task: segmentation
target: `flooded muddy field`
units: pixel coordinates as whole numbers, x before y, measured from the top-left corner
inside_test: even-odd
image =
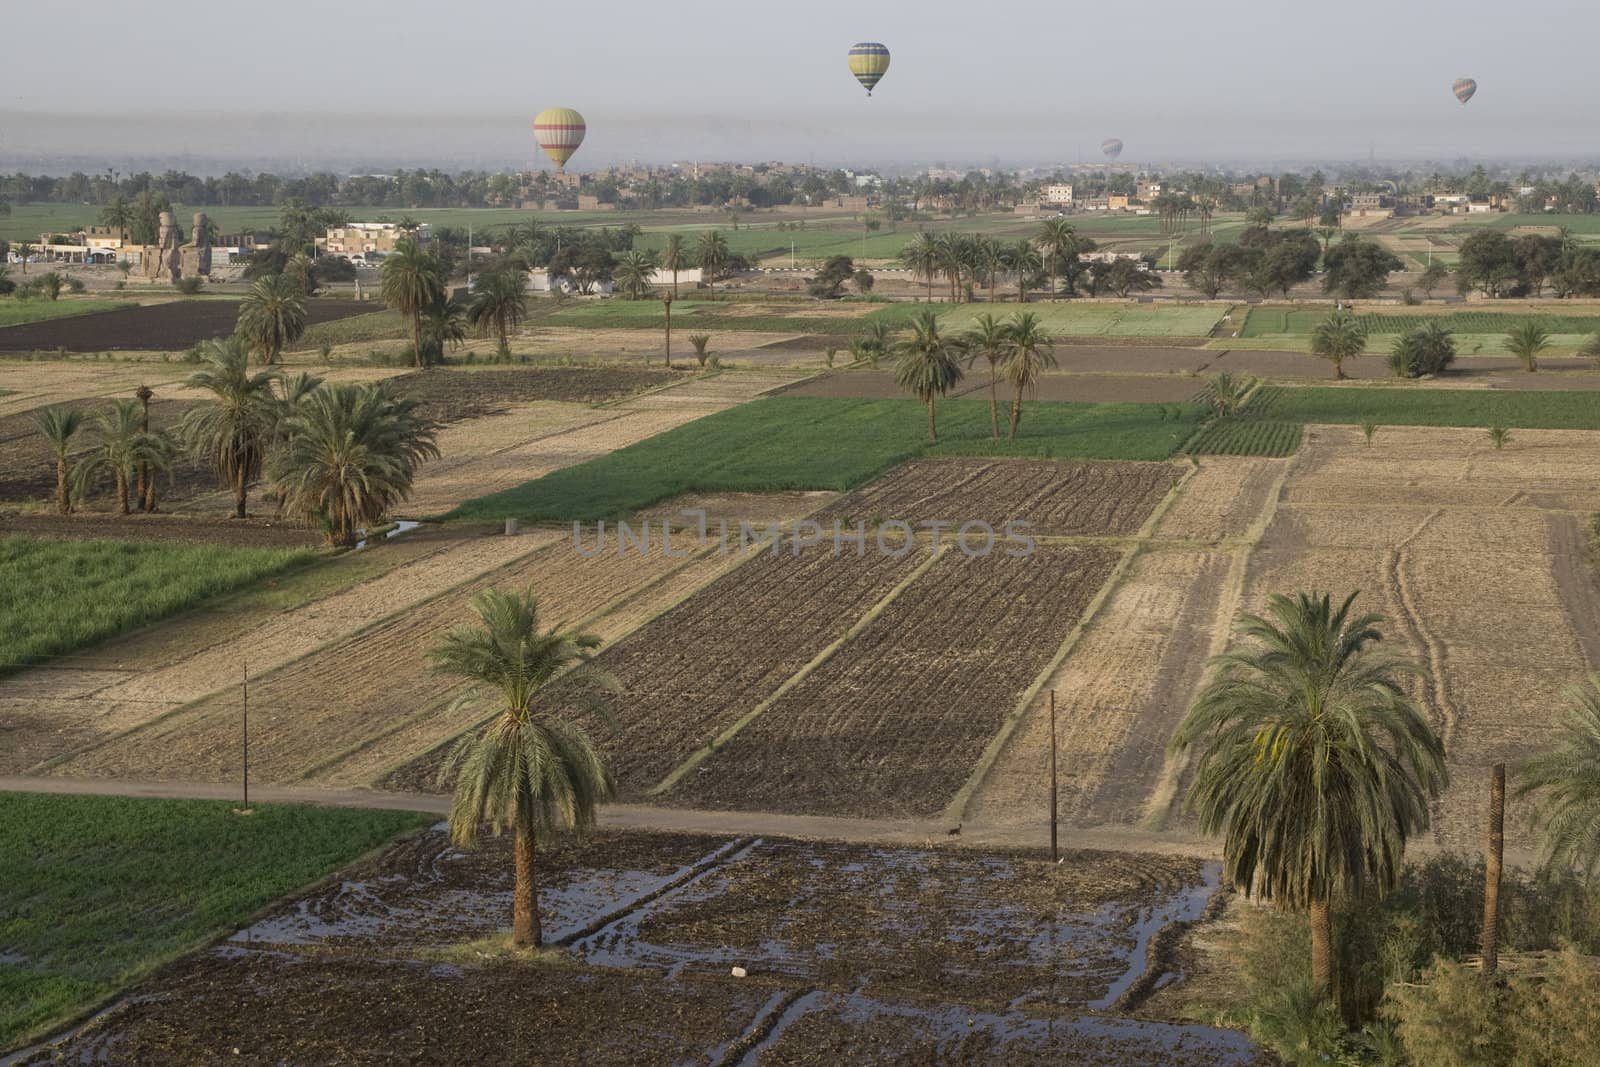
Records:
[[[1241,1034],[1131,1017],[1149,990],[1180,980],[1167,931],[1196,920],[1216,891],[1217,866],[1186,858],[1069,852],[1059,865],[1033,854],[897,848],[773,839],[619,833],[560,839],[543,852],[541,912],[549,955],[535,962],[508,959],[482,940],[507,929],[512,867],[504,838],[463,853],[437,828],[396,846],[146,982],[88,1027],[17,1062],[204,1061],[219,1057],[242,1063],[475,1062],[822,1063],[891,1059],[916,1062],[1255,1063],[1257,1053]]]

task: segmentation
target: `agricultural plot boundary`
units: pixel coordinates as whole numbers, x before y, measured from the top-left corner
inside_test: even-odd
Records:
[[[503,567],[522,564],[539,554],[552,551],[559,542],[543,541],[527,551],[485,571],[466,575],[459,581],[422,600],[376,618],[327,642],[321,643],[251,679],[261,681],[282,675],[298,665],[336,645],[351,642],[392,623],[409,613],[420,610],[458,592],[466,586]],[[196,709],[227,691],[221,690],[202,695],[132,726],[97,739],[90,744],[77,746],[27,769],[24,773],[30,775],[46,774],[86,753],[91,752],[158,725],[174,717]]]
[[[1149,541],[1161,520],[1194,476],[1195,468],[1191,466],[1152,511],[1130,544],[1052,658],[1047,662],[1007,716],[983,752],[968,779],[945,808],[943,818],[946,823],[957,826],[962,824],[972,798],[981,787],[1001,754],[1047,683],[1093,624],[1099,613],[1118,587],[1137,556],[1147,549]]]

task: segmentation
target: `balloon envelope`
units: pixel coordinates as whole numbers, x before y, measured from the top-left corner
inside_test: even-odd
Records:
[[[1473,97],[1477,90],[1477,84],[1475,80],[1470,78],[1459,78],[1452,84],[1452,92],[1460,102],[1464,105]]]
[[[1123,150],[1124,144],[1122,140],[1113,138],[1104,141],[1101,146],[1102,152],[1109,158],[1114,160],[1119,157]]]
[[[534,120],[533,127],[540,147],[555,164],[558,170],[563,169],[566,163],[582,144],[586,131],[585,121],[577,111],[569,108],[549,108],[539,113]]]
[[[854,45],[849,49],[848,62],[850,71],[871,96],[872,90],[884,76],[890,65],[890,52],[884,44],[872,42],[862,42]]]

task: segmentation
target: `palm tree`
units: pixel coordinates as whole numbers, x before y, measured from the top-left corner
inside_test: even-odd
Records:
[[[509,332],[519,329],[526,316],[526,292],[523,274],[510,270],[500,270],[484,273],[477,278],[467,308],[468,321],[483,335],[492,329],[499,339],[499,352],[502,358],[509,356]]]
[[[697,243],[696,254],[697,265],[702,269],[705,280],[709,283],[714,283],[722,274],[730,259],[730,253],[726,238],[717,229],[704,232]]]
[[[285,421],[283,445],[271,454],[267,472],[281,494],[285,511],[305,522],[321,522],[335,547],[353,546],[359,529],[376,525],[392,507],[410,495],[417,469],[425,459],[438,457],[434,423],[418,414],[418,401],[395,396],[386,382],[367,384],[330,384],[309,393]]]
[[[924,310],[911,321],[913,336],[896,344],[894,349],[898,356],[896,371],[896,383],[926,403],[930,441],[937,441],[934,404],[936,397],[946,395],[962,378],[959,342],[940,336],[937,316],[930,310]]]
[[[118,193],[102,211],[100,223],[109,229],[117,231],[119,238],[123,243],[127,243],[127,231],[134,218],[132,210],[124,196]]]
[[[1187,797],[1204,833],[1224,835],[1224,875],[1241,891],[1310,915],[1312,984],[1320,996],[1328,993],[1333,972],[1330,907],[1338,902],[1392,889],[1400,876],[1406,840],[1429,825],[1429,804],[1446,782],[1443,746],[1425,717],[1396,679],[1409,668],[1371,648],[1382,638],[1376,613],[1352,617],[1353,593],[1335,608],[1328,595],[1269,596],[1266,616],[1246,615],[1236,631],[1257,645],[1214,658],[1211,675],[1170,742],[1174,753],[1204,744]]]
[[[964,347],[969,354],[969,365],[981,355],[989,363],[989,383],[991,418],[991,436],[998,439],[997,388],[998,367],[1008,356],[1011,346],[1011,334],[1009,325],[997,322],[991,313],[979,315],[963,340]]]
[[[444,362],[447,349],[458,349],[465,344],[469,331],[466,311],[460,302],[446,296],[441,292],[440,297],[424,311],[421,324],[421,336],[425,366]]]
[[[672,292],[675,300],[678,296],[678,273],[690,265],[683,234],[672,234],[667,237],[661,260],[661,268],[672,271]]]
[[[236,331],[252,349],[258,352],[264,365],[275,365],[282,350],[300,339],[306,330],[305,290],[303,283],[286,273],[258,279],[242,299]]]
[[[280,412],[272,385],[282,377],[277,369],[250,373],[248,352],[239,337],[207,342],[202,356],[211,366],[189,377],[186,387],[210,392],[215,400],[185,412],[177,432],[191,454],[210,463],[219,485],[233,491],[236,518],[245,519],[248,486],[260,477],[268,447],[278,424]]]
[[[83,416],[77,409],[63,405],[58,405],[35,411],[31,417],[34,424],[50,443],[56,466],[56,497],[57,507],[61,515],[69,515],[72,510],[72,502],[68,487],[68,457],[72,438],[82,426]]]
[[[1053,301],[1056,295],[1055,282],[1059,273],[1060,257],[1065,254],[1075,253],[1078,247],[1078,240],[1075,230],[1070,221],[1064,218],[1048,219],[1042,224],[1037,243],[1041,249],[1047,256],[1048,271],[1050,282],[1050,296]]]
[[[902,249],[899,255],[899,260],[914,276],[923,279],[927,286],[926,302],[931,303],[931,289],[932,281],[939,269],[939,258],[935,238],[927,232],[922,232]]]
[[[1508,350],[1519,359],[1528,372],[1537,371],[1537,356],[1550,346],[1550,337],[1548,332],[1537,320],[1524,320],[1515,324],[1505,336],[1504,342]]]
[[[425,367],[422,338],[422,320],[427,309],[442,300],[444,293],[443,271],[437,259],[414,240],[408,238],[396,242],[394,251],[383,259],[380,292],[387,305],[411,320],[417,368]]]
[[[615,795],[614,781],[586,732],[576,723],[537,712],[533,706],[538,693],[556,676],[588,682],[588,689],[617,690],[616,681],[591,666],[591,657],[601,641],[593,635],[541,629],[535,596],[504,593],[490,589],[476,595],[472,605],[482,626],[463,626],[447,633],[429,656],[436,671],[466,679],[496,695],[503,711],[476,735],[462,738],[446,761],[444,775],[459,771],[448,821],[453,844],[472,848],[484,823],[514,836],[513,945],[534,948],[541,944],[536,855],[539,836],[593,825],[599,804]],[[479,698],[477,688],[462,699],[470,703]]]
[[[1031,241],[1024,239],[1019,241],[1009,250],[1008,263],[1011,270],[1018,275],[1018,304],[1026,303],[1026,288],[1029,277],[1043,270],[1043,259],[1037,247]]]
[[[100,441],[72,470],[70,476],[74,497],[83,498],[109,473],[115,484],[118,512],[123,515],[131,514],[129,487],[140,464],[155,472],[168,471],[171,465],[171,444],[163,435],[145,432],[142,428],[142,416],[139,403],[135,399],[116,400],[110,409],[96,417],[95,424]]]
[[[631,300],[640,300],[653,292],[652,284],[657,268],[655,252],[641,250],[632,250],[622,254],[614,275],[614,284]]]
[[[960,303],[960,298],[958,288],[965,269],[963,241],[962,235],[947,231],[939,235],[934,242],[934,248],[938,270],[945,275],[949,286],[951,304]]]
[[[1360,356],[1365,348],[1368,334],[1366,328],[1356,316],[1346,311],[1337,311],[1318,323],[1312,332],[1311,343],[1312,354],[1330,361],[1334,367],[1334,380],[1342,380],[1346,377],[1342,368],[1342,361]]]
[[[28,268],[29,258],[32,254],[34,250],[33,246],[28,241],[23,241],[16,243],[13,247],[13,251],[19,258],[24,276],[28,273]]]
[[[996,290],[999,278],[1006,268],[1007,251],[1004,245],[995,238],[983,237],[978,239],[974,249],[974,262],[979,276],[986,282],[988,290],[988,303],[993,304],[997,301]]]
[[[1578,865],[1592,878],[1600,863],[1600,675],[1593,675],[1584,687],[1574,687],[1567,692],[1569,702],[1555,748],[1523,762],[1515,772],[1521,783],[1515,795],[1521,797],[1539,794],[1535,817],[1547,862],[1555,870],[1567,870]]]
[[[1053,338],[1045,332],[1036,315],[1030,312],[1018,312],[1006,324],[1010,350],[1003,366],[1003,372],[1014,393],[1009,426],[1009,438],[1015,439],[1020,421],[1022,400],[1025,393],[1035,393],[1039,381],[1046,369],[1054,369],[1057,365],[1053,350]]]

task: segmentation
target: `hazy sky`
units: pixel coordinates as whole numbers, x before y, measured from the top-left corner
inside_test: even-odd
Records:
[[[528,118],[545,105],[566,104],[585,113],[590,133],[573,169],[626,160],[772,157],[834,163],[997,159],[1007,164],[1088,159],[1107,135],[1127,141],[1125,160],[1366,157],[1370,141],[1381,159],[1600,156],[1591,74],[1600,9],[1592,0],[1548,0],[1526,10],[1486,0],[1345,0],[1335,3],[1248,0],[1016,3],[805,0],[795,3],[604,0],[595,3],[381,0],[170,0],[7,3],[3,19],[7,61],[0,87],[0,163],[38,155],[244,158],[309,163],[398,162],[501,166],[535,158]],[[847,73],[844,53],[855,40],[882,41],[893,51],[892,68],[870,101]],[[1479,96],[1464,109],[1448,91],[1458,75],[1479,79]]]

